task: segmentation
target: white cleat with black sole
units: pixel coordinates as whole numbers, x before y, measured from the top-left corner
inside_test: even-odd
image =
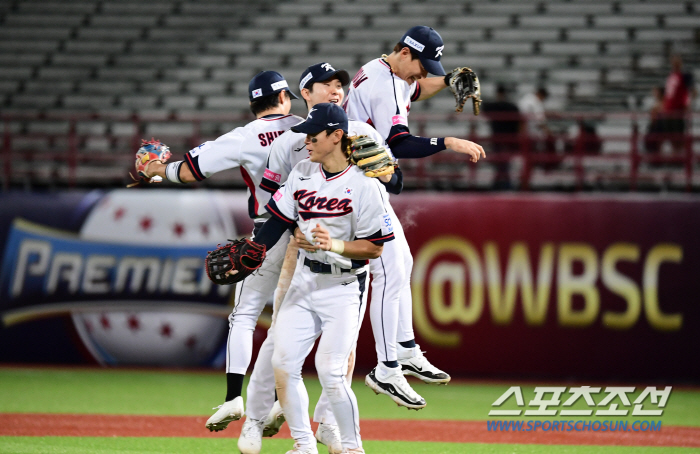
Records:
[[[451,379],[450,375],[432,365],[424,356],[418,345],[416,347],[405,349],[407,348],[398,347],[398,360],[404,375],[410,375],[420,379],[426,383],[433,384],[447,384]]]
[[[243,398],[240,396],[232,400],[227,402],[217,407],[213,408],[218,410],[206,421],[206,428],[213,432],[217,432],[226,429],[230,422],[238,420],[242,418],[244,414],[244,409]]]
[[[365,384],[373,390],[377,394],[381,393],[388,396],[399,405],[412,409],[418,410],[426,406],[425,400],[413,390],[406,380],[400,368],[390,368],[381,363],[365,377]]]

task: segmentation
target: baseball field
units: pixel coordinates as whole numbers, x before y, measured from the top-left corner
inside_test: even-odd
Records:
[[[204,428],[204,423],[211,414],[211,408],[221,403],[225,389],[224,376],[221,372],[166,370],[153,370],[0,366],[0,453],[229,453],[236,452],[236,438],[240,432],[241,422],[232,423],[227,430],[212,434]],[[535,431],[489,430],[487,422],[492,405],[510,386],[521,386],[524,396],[532,396],[535,386],[578,386],[573,383],[526,383],[457,381],[445,387],[430,386],[412,380],[416,390],[426,398],[429,406],[418,412],[397,407],[385,396],[375,396],[359,377],[353,384],[361,412],[361,430],[366,451],[370,453],[671,453],[700,452],[700,389],[674,387],[662,416],[653,418],[605,417],[630,424],[625,431],[569,431],[539,430]],[[286,425],[277,437],[264,439],[263,453],[284,453],[293,446]],[[320,393],[320,386],[315,378],[307,376],[305,380],[313,406]],[[652,430],[631,430],[634,420],[653,420],[656,425]],[[542,422],[566,419],[558,416],[538,419]],[[636,385],[636,395],[644,389],[644,385]],[[325,447],[319,445],[319,453],[326,452]],[[526,428],[528,420],[510,418],[515,421],[524,421]],[[577,418],[593,422],[597,418]],[[586,408],[578,403],[571,408]]]

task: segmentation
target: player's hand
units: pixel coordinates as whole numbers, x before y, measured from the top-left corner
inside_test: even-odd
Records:
[[[326,251],[330,251],[332,243],[330,235],[328,231],[319,224],[317,224],[315,228],[311,230],[314,240],[314,245],[320,249]]]
[[[294,238],[300,247],[308,252],[316,252],[319,248],[308,242],[305,236],[297,226],[294,232]]]
[[[486,156],[484,149],[479,145],[471,141],[452,137],[447,137],[445,140],[445,146],[450,149],[456,152],[468,155],[471,162],[477,162],[481,158],[485,158]]]

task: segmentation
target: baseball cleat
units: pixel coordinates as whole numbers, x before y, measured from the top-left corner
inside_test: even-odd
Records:
[[[377,394],[381,393],[387,395],[398,405],[418,410],[426,406],[425,400],[413,390],[399,368],[389,368],[381,363],[365,377],[365,384],[373,390]]]
[[[341,454],[343,451],[339,428],[337,425],[326,424],[320,423],[316,432],[315,437],[319,443],[327,446],[329,454]]]
[[[238,440],[238,448],[241,454],[259,454],[262,446],[262,432],[264,421],[260,420],[246,419],[241,430],[240,436]]]
[[[449,375],[431,364],[425,357],[417,344],[416,347],[408,349],[399,349],[399,357],[398,361],[402,369],[404,375],[411,375],[427,383],[434,384],[446,384],[452,379]]]
[[[230,422],[238,420],[242,418],[244,414],[244,409],[243,398],[240,396],[234,399],[214,408],[215,409],[219,409],[206,421],[206,428],[215,432],[226,429]]]
[[[317,450],[316,446],[312,446],[304,448],[302,447],[297,443],[295,443],[292,450],[286,452],[286,454],[318,454],[318,450]]]
[[[264,422],[264,426],[262,432],[262,437],[271,437],[277,434],[285,421],[285,417],[282,409],[278,401],[275,402],[267,417],[265,418]]]
[[[365,454],[365,452],[363,448],[361,447],[357,447],[359,448],[355,448],[349,449],[351,448],[346,448],[345,450],[341,451],[341,454]]]

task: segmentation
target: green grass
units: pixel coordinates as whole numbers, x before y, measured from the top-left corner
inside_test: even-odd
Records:
[[[156,454],[156,453],[181,454],[205,453],[210,454],[228,454],[236,452],[236,439],[158,438],[154,437],[144,438],[121,437],[117,438],[83,437],[0,437],[0,452],[10,454],[104,454],[127,453]],[[367,452],[386,454],[520,454],[636,454],[682,454],[700,452],[700,449],[656,447],[582,446],[547,445],[497,444],[422,443],[414,442],[390,442],[368,441],[363,443]],[[280,453],[291,448],[291,440],[265,439],[262,452],[272,453]],[[318,449],[322,454],[325,449]]]
[[[225,378],[222,372],[203,372],[102,369],[67,369],[0,368],[0,412],[17,412],[164,415],[211,415],[211,408],[222,403],[225,392]],[[359,377],[353,384],[363,419],[376,419],[486,420],[492,403],[511,385],[507,384],[482,384],[454,383],[447,386],[431,386],[411,379],[414,388],[428,401],[428,407],[418,412],[397,407],[385,396],[375,396]],[[673,390],[662,418],[663,425],[700,426],[700,391]],[[321,388],[315,377],[306,377],[305,381],[313,406],[320,394]],[[526,403],[534,397],[533,386],[522,386]],[[511,399],[502,408],[516,408]],[[586,408],[580,404],[573,408]]]

